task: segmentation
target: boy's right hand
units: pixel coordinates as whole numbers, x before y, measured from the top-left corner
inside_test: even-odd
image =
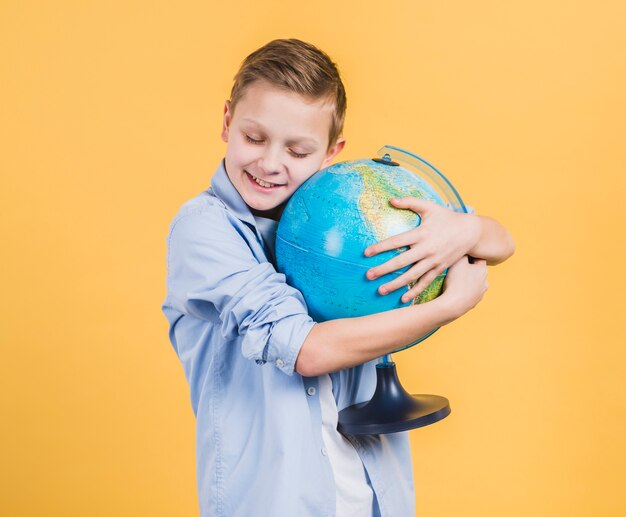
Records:
[[[449,268],[445,279],[444,288],[444,292],[440,297],[445,298],[450,307],[455,318],[459,317],[473,308],[480,302],[488,287],[487,274],[487,265],[485,260],[479,259],[472,259],[471,263],[468,256],[464,256]]]

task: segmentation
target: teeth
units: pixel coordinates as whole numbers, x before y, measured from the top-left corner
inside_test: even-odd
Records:
[[[260,185],[263,187],[268,188],[274,186],[274,184],[266,182],[262,180],[251,175],[254,180]]]

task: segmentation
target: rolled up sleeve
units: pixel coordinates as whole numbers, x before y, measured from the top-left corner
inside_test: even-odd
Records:
[[[223,339],[241,343],[241,353],[247,358],[261,364],[268,361],[290,376],[293,372],[297,356],[306,337],[315,323],[308,314],[306,304],[300,292],[287,284],[284,276],[276,271],[271,263],[255,257],[244,235],[227,213],[216,205],[181,215],[172,224],[168,240],[168,290],[171,305],[185,314],[219,324]]]

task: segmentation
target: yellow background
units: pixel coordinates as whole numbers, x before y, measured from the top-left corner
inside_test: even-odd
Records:
[[[441,394],[450,398],[454,414],[439,424],[411,432],[419,516],[626,516],[626,443],[624,256],[626,142],[626,4],[622,1],[401,1],[317,2],[9,1],[0,1],[1,339],[0,384],[0,514],[4,516],[196,516],[194,420],[183,372],[170,344],[160,305],[165,294],[165,240],[169,222],[182,202],[204,190],[225,148],[219,137],[223,104],[240,61],[251,51],[274,37],[298,37],[323,47],[340,65],[348,92],[347,147],[341,159],[368,157],[386,142],[418,152],[448,175],[471,205],[503,222],[516,237],[517,255],[491,272],[491,287],[481,306],[416,348],[395,356],[408,391]]]

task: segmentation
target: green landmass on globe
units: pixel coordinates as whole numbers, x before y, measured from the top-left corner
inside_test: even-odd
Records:
[[[399,210],[389,203],[389,199],[403,197],[409,195],[419,198],[432,199],[430,195],[418,185],[412,186],[410,194],[406,194],[406,190],[392,182],[387,174],[381,174],[379,169],[374,169],[368,164],[356,163],[350,168],[362,175],[364,184],[363,193],[360,197],[358,207],[366,216],[366,222],[371,225],[374,233],[379,241],[388,237],[385,221],[390,219],[403,218],[407,227],[411,227],[416,217],[406,210]],[[440,275],[410,303],[416,304],[426,302],[438,297],[442,293],[445,275]],[[417,282],[417,280],[407,285],[407,289],[412,288]],[[418,216],[418,225],[422,219]],[[399,253],[406,249],[398,249]]]

